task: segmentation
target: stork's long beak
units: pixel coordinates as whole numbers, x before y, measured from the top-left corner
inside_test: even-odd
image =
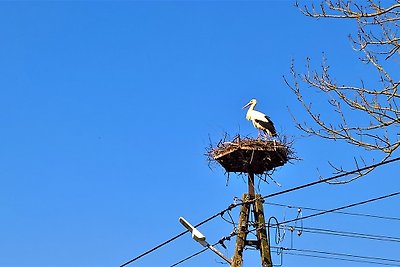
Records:
[[[241,108],[244,109],[249,106],[251,105],[251,101],[249,102],[244,106]]]

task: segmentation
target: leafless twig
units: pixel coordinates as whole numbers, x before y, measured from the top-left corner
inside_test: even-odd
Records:
[[[365,4],[349,0],[339,0],[335,1],[325,0],[317,7],[313,4],[302,7],[297,3],[296,4],[304,15],[314,18],[335,19],[347,19],[354,20],[357,26],[357,34],[349,37],[353,48],[360,55],[360,62],[369,66],[375,71],[378,84],[363,79],[358,85],[344,85],[332,78],[330,67],[325,57],[322,61],[321,67],[318,71],[311,67],[311,60],[307,59],[305,72],[299,73],[293,61],[290,70],[290,79],[284,76],[284,81],[293,92],[311,119],[311,123],[295,121],[298,128],[308,134],[325,139],[344,141],[351,145],[363,148],[369,151],[380,151],[382,156],[377,162],[386,162],[400,146],[399,128],[400,124],[400,111],[399,106],[400,94],[398,90],[400,82],[400,74],[398,66],[394,66],[400,57],[400,37],[398,33],[400,16],[400,1],[384,1],[385,7],[380,1],[372,0],[364,1]],[[304,84],[325,94],[327,102],[332,112],[328,113],[329,117],[319,113],[317,109],[313,107],[312,102],[307,96],[307,92],[302,88]],[[354,180],[374,170],[369,168],[367,171],[358,173],[355,177],[347,181],[336,183],[346,183]],[[343,168],[331,165],[335,173],[341,173],[346,172]],[[355,162],[355,168],[360,168],[359,164],[366,165],[363,159]],[[362,120],[353,118],[364,118]]]

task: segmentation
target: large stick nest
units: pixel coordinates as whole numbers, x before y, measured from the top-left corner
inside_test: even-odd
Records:
[[[288,144],[274,140],[252,139],[238,135],[231,141],[221,140],[215,148],[211,147],[208,151],[209,160],[218,162],[227,172],[244,173],[263,174],[287,163],[292,157],[293,153]]]

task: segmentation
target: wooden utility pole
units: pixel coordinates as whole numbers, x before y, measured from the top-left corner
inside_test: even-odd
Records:
[[[261,259],[262,263],[262,267],[272,267],[272,263],[269,243],[266,232],[264,212],[263,209],[262,195],[258,194],[257,193],[254,205],[254,215],[256,223],[257,235],[257,239],[260,251]]]
[[[255,192],[254,183],[254,173],[250,172],[248,174],[248,193],[250,197],[250,199],[254,199]]]
[[[245,246],[249,243],[255,243],[257,247],[260,251],[262,267],[272,267],[272,262],[270,254],[270,249],[267,237],[265,224],[265,220],[263,208],[262,196],[260,194],[254,195],[254,174],[249,172],[248,177],[248,186],[249,190],[248,194],[243,194],[242,200],[244,204],[241,206],[235,250],[234,256],[232,262],[232,267],[241,267],[243,260],[243,253]],[[251,206],[253,206],[253,212],[255,220],[256,231],[257,241],[255,242],[249,241],[246,239],[249,227],[249,223],[248,223]],[[254,202],[248,202],[252,200]]]
[[[248,231],[248,224],[250,207],[250,203],[241,205],[241,208],[238,226],[235,250],[232,262],[232,267],[241,267],[242,265],[243,257],[243,253],[246,243],[246,239]],[[249,201],[249,194],[243,194],[242,201],[245,202]]]

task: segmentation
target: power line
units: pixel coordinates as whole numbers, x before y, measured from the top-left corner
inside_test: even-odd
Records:
[[[189,232],[189,230],[186,230],[167,240],[152,248],[132,259],[128,261],[121,265],[119,267],[123,267],[147,255],[175,240],[180,237]],[[220,212],[213,215],[199,223],[194,226],[194,227],[198,227],[210,221],[219,216],[221,216],[226,212],[239,205],[230,205],[229,207]]]
[[[132,259],[128,261],[121,265],[119,266],[122,267],[123,267],[139,259],[152,252],[156,250],[173,241],[183,235],[189,232],[187,229],[186,231],[182,232],[181,233],[154,247]]]
[[[201,250],[179,261],[170,266],[170,267],[174,267],[188,260],[201,254],[206,251],[207,251],[208,248],[205,248]],[[229,240],[237,233],[233,232],[228,236],[226,236],[222,238],[218,241],[213,244],[212,245],[212,246],[216,246],[218,244],[223,244],[224,241]]]
[[[201,254],[207,250],[209,249],[207,248],[205,248],[201,250],[181,260],[170,266],[171,267],[177,266],[178,265],[192,258]]]
[[[380,265],[395,266],[400,266],[400,260],[377,257],[364,256],[351,254],[323,251],[303,249],[289,248],[277,248],[284,250],[285,254],[302,256],[306,256],[318,258],[330,259],[346,261],[362,263],[368,263]],[[299,253],[294,253],[290,251],[301,252]],[[312,253],[310,254],[304,254],[306,253]],[[278,247],[273,247],[276,248]]]
[[[285,224],[293,222],[300,220],[302,220],[318,216],[325,214],[334,212],[345,209],[361,205],[380,200],[396,196],[400,194],[400,191],[399,191],[397,192],[396,192],[378,197],[366,200],[351,204],[332,209],[328,210],[326,210],[316,213],[302,217],[301,217],[294,219],[289,220],[279,223],[279,225],[281,224]]]
[[[400,238],[394,237],[377,235],[373,235],[361,233],[340,231],[332,230],[329,229],[311,228],[304,227],[300,229],[305,232],[321,234],[330,234],[342,236],[360,238],[364,238],[373,240],[386,241],[400,242]],[[323,253],[331,255],[352,257],[357,258],[373,260],[389,261],[393,262],[400,263],[400,260],[396,260],[388,259],[377,257],[372,257],[355,255],[330,252],[325,252],[309,250],[304,250],[289,248],[283,250],[290,250],[302,252],[308,252]],[[174,267],[192,258],[201,254],[207,250],[207,248],[199,251],[181,260],[170,266],[170,267]],[[373,263],[377,264],[386,265],[400,266],[400,265],[396,264],[388,264],[375,262],[365,261],[355,261],[358,262]],[[296,227],[286,226],[285,229],[297,229]],[[216,242],[213,246],[217,245],[220,242]],[[277,248],[282,249],[281,247],[270,247],[273,248]],[[288,254],[297,255],[294,253],[285,253]],[[329,259],[337,259],[330,257]],[[338,259],[339,260],[347,260],[345,259]],[[254,229],[250,231],[248,232],[254,231]],[[301,256],[307,256],[306,254]],[[348,261],[354,261],[353,259]],[[321,258],[326,258],[325,256]]]
[[[380,235],[376,235],[361,233],[353,232],[339,231],[326,229],[312,228],[304,228],[302,229],[306,232],[320,234],[325,234],[341,236],[345,237],[360,238],[372,240],[382,241],[395,242],[400,242],[400,238],[398,237],[386,236]]]
[[[400,157],[374,164],[361,168],[330,177],[306,184],[274,193],[261,197],[264,199],[276,196],[298,190],[318,184],[350,175],[367,170],[373,168],[391,163],[400,160]],[[185,231],[167,240],[141,254],[119,266],[123,267],[145,256],[166,245],[170,243],[188,232],[189,231]],[[198,227],[212,220],[217,217],[222,215],[226,212],[232,209],[245,204],[254,202],[255,199],[248,201],[230,205],[229,207],[213,215],[196,225],[194,227]]]
[[[393,259],[378,257],[367,256],[357,255],[346,253],[331,252],[325,251],[314,250],[304,249],[288,248],[288,250],[290,250],[300,252],[313,253],[330,255],[335,256],[339,256],[346,257],[363,259],[372,260],[382,261],[400,264],[400,260],[396,259]]]
[[[342,173],[328,178],[322,179],[302,185],[288,189],[274,193],[261,197],[264,199],[268,198],[287,193],[315,185],[321,183],[326,182],[346,176],[361,172],[384,165],[392,163],[396,161],[400,160],[400,157],[397,157],[397,158],[374,164],[361,168],[356,169],[352,171]]]
[[[346,215],[357,216],[374,218],[379,219],[389,220],[400,221],[400,218],[398,217],[394,217],[384,216],[369,214],[358,213],[346,212],[339,211],[335,212],[332,213],[334,213]],[[285,207],[289,208],[293,208],[297,209],[299,208],[304,210],[321,211],[327,211],[323,209],[322,209],[301,206],[288,205],[268,202],[264,204],[275,206]]]
[[[396,237],[379,235],[375,235],[363,233],[351,232],[326,229],[307,227],[283,226],[285,227],[283,228],[288,230],[293,231],[297,229],[307,233],[320,234],[334,235],[338,236],[354,238],[360,238],[379,241],[398,242],[400,242],[400,237]]]
[[[400,190],[399,192],[395,192],[390,194],[385,195],[362,201],[355,203],[343,206],[329,210],[324,210],[326,211],[316,213],[303,217],[299,217],[295,219],[289,220],[282,222],[277,223],[279,224],[272,225],[270,226],[275,227],[279,225],[285,224],[297,221],[314,217],[322,215],[331,212],[338,211],[336,210],[341,210],[352,207],[376,201],[395,196],[400,194]],[[181,261],[171,266],[176,266],[181,263],[198,255],[204,252],[205,250],[204,251],[200,251],[195,253]],[[252,230],[248,230],[248,233],[255,231],[257,228]],[[231,236],[235,235],[237,233],[232,233]],[[218,244],[219,242],[215,243]]]
[[[349,259],[341,258],[330,256],[314,255],[310,254],[298,253],[291,252],[287,252],[284,254],[298,256],[303,256],[316,258],[325,259],[338,260],[352,262],[363,263],[367,263],[380,265],[391,266],[400,266],[400,265],[396,264],[386,263],[380,263],[372,261],[362,260]]]

